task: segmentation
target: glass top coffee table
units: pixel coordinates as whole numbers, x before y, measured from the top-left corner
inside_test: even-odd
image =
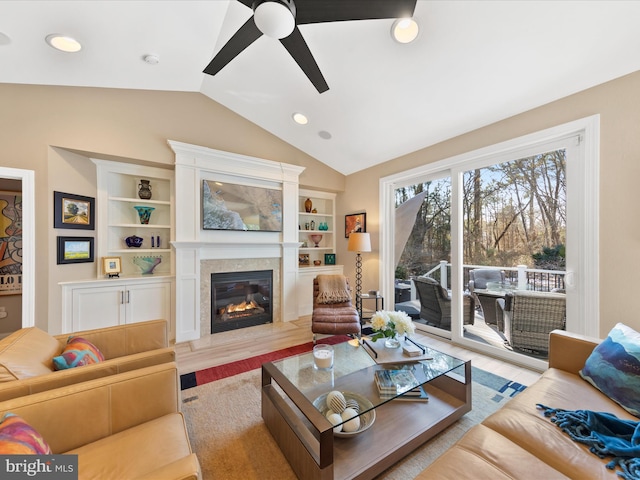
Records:
[[[297,476],[302,479],[373,478],[457,420],[471,409],[471,364],[425,346],[429,359],[413,363],[409,357],[401,364],[378,365],[365,347],[345,342],[334,346],[334,368],[330,371],[315,370],[313,366],[313,354],[307,353],[262,365],[262,415],[266,425]],[[318,400],[331,391],[341,391],[347,396],[366,399],[368,407],[359,411],[361,417],[375,409],[375,421],[366,430],[347,436],[334,435],[333,425],[322,413]],[[381,398],[374,380],[374,371],[403,367],[412,371],[415,384],[406,388],[421,385],[430,397],[428,402],[396,400],[395,395]]]

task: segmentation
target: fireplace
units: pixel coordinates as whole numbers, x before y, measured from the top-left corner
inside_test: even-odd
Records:
[[[273,319],[272,293],[273,275],[273,270],[256,270],[252,271],[211,273],[211,333],[221,332],[263,324],[272,323]]]

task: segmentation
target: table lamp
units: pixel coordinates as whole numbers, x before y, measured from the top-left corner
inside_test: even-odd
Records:
[[[355,285],[356,293],[356,308],[360,313],[362,310],[362,301],[360,297],[362,289],[362,267],[361,252],[371,252],[371,245],[369,233],[364,233],[354,232],[349,234],[348,251],[353,251],[357,252],[356,261],[356,281]]]

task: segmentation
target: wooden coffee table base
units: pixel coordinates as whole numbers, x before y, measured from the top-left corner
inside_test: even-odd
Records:
[[[443,375],[424,385],[430,397],[429,402],[390,401],[376,408],[376,420],[373,426],[365,432],[352,438],[334,438],[332,430],[321,432],[313,425],[323,425],[324,418],[302,394],[276,369],[269,364],[263,364],[262,414],[265,424],[299,479],[372,479],[452,424],[471,410],[471,361],[464,364],[464,379],[454,374]],[[282,388],[277,390],[271,383],[273,378]]]

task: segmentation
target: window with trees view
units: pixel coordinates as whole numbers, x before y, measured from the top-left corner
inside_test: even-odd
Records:
[[[462,185],[463,219],[463,260],[466,271],[474,266],[489,266],[513,268],[523,264],[532,269],[562,271],[565,267],[566,214],[566,151],[562,149],[464,172]],[[396,209],[414,197],[423,197],[396,268],[396,279],[401,280],[431,272],[438,278],[437,268],[443,260],[449,260],[451,249],[451,180],[446,178],[395,189]],[[548,289],[561,286],[561,279],[553,278],[546,282],[535,282],[532,274],[531,289]]]

